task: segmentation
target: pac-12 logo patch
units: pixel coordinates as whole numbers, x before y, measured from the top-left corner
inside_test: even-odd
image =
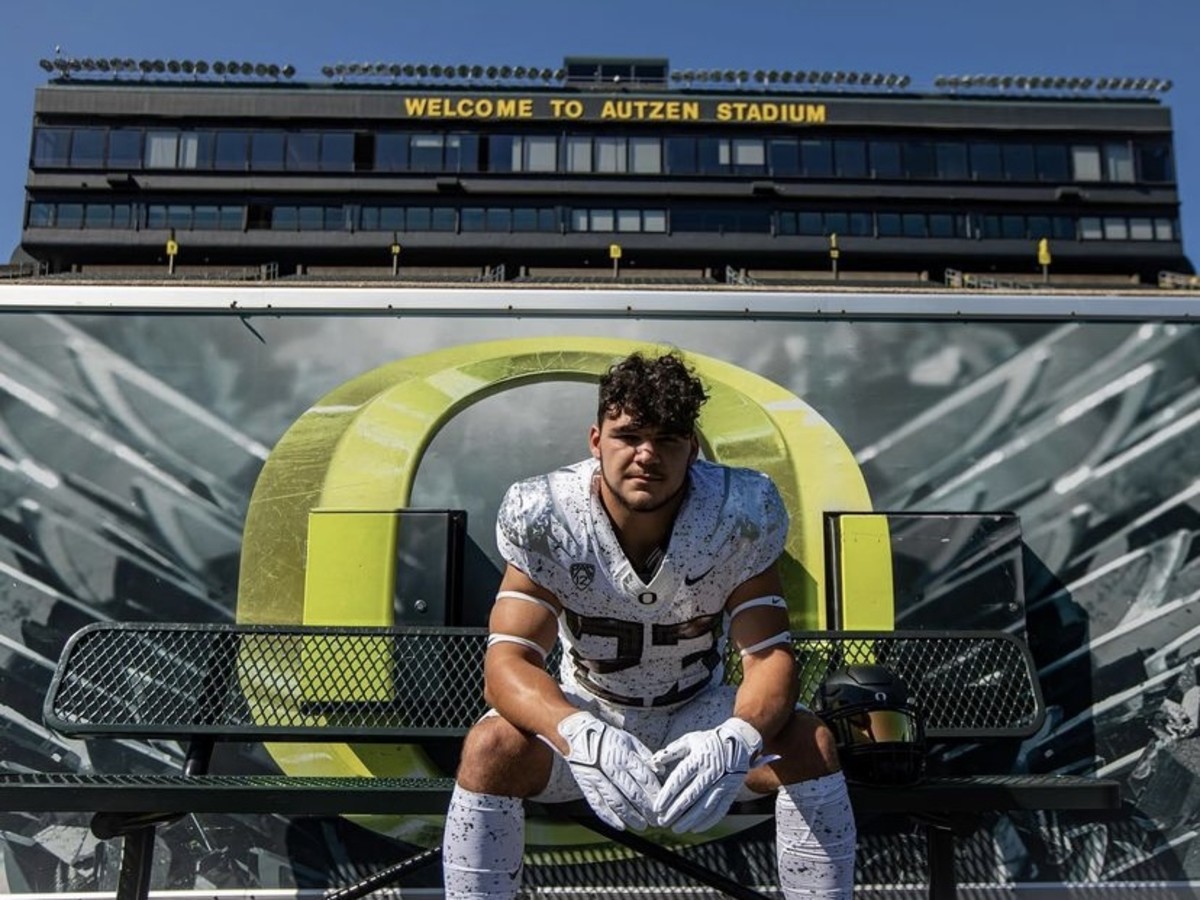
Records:
[[[590,586],[594,579],[595,573],[595,568],[593,564],[589,563],[575,563],[570,566],[570,573],[572,581],[577,589],[585,589]]]

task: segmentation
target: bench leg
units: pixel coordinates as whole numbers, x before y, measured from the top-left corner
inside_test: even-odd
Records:
[[[156,829],[152,826],[129,832],[124,836],[120,872],[116,896],[118,900],[145,900],[149,894]]]
[[[417,853],[352,885],[326,892],[324,896],[325,900],[356,900],[390,884],[407,874],[441,859],[441,847],[435,847]]]
[[[953,900],[956,896],[955,856],[954,834],[951,828],[927,823],[926,828],[928,870],[929,868],[928,897],[932,900]]]

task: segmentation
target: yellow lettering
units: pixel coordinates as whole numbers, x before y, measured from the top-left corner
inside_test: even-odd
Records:
[[[578,100],[568,100],[565,106],[565,110],[568,117],[575,119],[582,117],[584,109],[582,102]]]
[[[698,121],[700,118],[700,106],[698,101],[690,101],[682,104],[683,110],[682,118],[685,120],[694,120]]]
[[[776,122],[786,117],[786,107],[776,103],[765,103],[760,106],[761,120],[765,122]]]
[[[617,118],[617,114],[615,105],[613,101],[607,100],[604,104],[601,111],[601,118]]]
[[[421,117],[426,115],[427,102],[427,98],[421,97],[404,97],[406,114],[411,117]]]
[[[805,108],[805,120],[809,123],[817,123],[822,124],[826,122],[826,108],[825,104],[808,104]]]
[[[648,117],[652,120],[660,121],[667,118],[665,110],[666,104],[662,101],[651,101]]]
[[[518,114],[520,118],[533,118],[533,102],[531,98],[523,98],[519,101],[518,108]]]
[[[563,99],[551,98],[549,101],[552,117],[557,118],[563,118],[563,106],[565,102]]]
[[[500,118],[510,118],[516,116],[517,104],[516,99],[506,98],[497,100],[495,106],[496,112],[496,116]]]
[[[732,118],[731,104],[727,102],[719,102],[716,107],[716,119],[719,121],[730,121]]]
[[[761,121],[762,119],[761,111],[762,107],[760,104],[749,104],[747,107],[745,121]]]
[[[479,118],[490,118],[494,114],[495,108],[494,101],[486,98],[482,98],[475,101],[475,115]]]

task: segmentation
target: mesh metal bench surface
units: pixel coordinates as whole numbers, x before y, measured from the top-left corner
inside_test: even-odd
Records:
[[[212,775],[207,770],[214,741],[408,742],[461,737],[483,711],[482,664],[486,635],[482,629],[382,629],[231,625],[104,624],[85,627],[67,642],[45,701],[44,720],[55,731],[78,738],[172,738],[189,744],[186,768],[180,775],[42,774],[0,775],[0,809],[91,812],[98,837],[126,836],[119,897],[144,897],[148,890],[154,825],[181,813],[269,812],[314,815],[350,813],[441,813],[448,802],[452,779],[328,778]],[[925,715],[930,738],[976,740],[1033,735],[1043,722],[1044,707],[1027,648],[1021,641],[1000,632],[822,632],[798,636],[793,643],[801,673],[801,697],[808,700],[829,671],[853,662],[885,663],[903,677]],[[851,786],[856,810],[920,816],[929,827],[930,897],[954,896],[953,834],[962,819],[987,811],[1022,809],[1106,810],[1120,805],[1116,782],[1072,776],[998,775],[928,779],[913,787]],[[680,865],[670,852],[636,835],[611,832],[578,805],[564,812],[538,808],[536,812],[570,816],[669,865]],[[720,875],[689,872],[735,897],[760,896]],[[740,676],[737,656],[729,655],[726,676],[735,682]],[[421,864],[437,859],[433,852],[422,855]],[[409,860],[387,877],[415,865]]]

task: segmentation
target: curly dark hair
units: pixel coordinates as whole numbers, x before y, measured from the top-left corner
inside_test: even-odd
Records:
[[[624,412],[628,412],[637,427],[655,427],[667,433],[688,434],[693,432],[701,407],[709,397],[703,384],[677,353],[669,352],[649,359],[640,352],[635,352],[612,366],[600,379],[597,423],[602,426],[605,419],[618,417]]]

